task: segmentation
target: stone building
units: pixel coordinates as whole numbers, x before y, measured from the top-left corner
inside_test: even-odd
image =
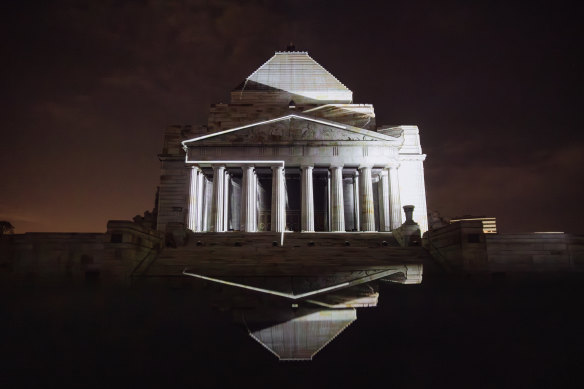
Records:
[[[393,231],[406,219],[401,205],[415,205],[413,219],[419,223],[422,233],[428,229],[422,153],[418,127],[413,125],[377,126],[373,104],[353,104],[353,92],[309,56],[307,52],[286,51],[276,53],[232,91],[229,104],[211,104],[207,125],[195,128],[188,126],[170,126],[165,130],[163,151],[160,157],[162,168],[159,193],[157,230],[164,231],[185,227],[194,232],[260,231],[339,232]]]
[[[232,91],[230,104],[212,104],[206,126],[169,126],[164,133],[164,146],[160,156],[162,171],[155,209],[131,221],[109,220],[106,233],[33,233],[0,235],[0,284],[30,285],[112,281],[116,283],[159,282],[193,288],[191,276],[224,281],[252,273],[261,281],[262,277],[315,277],[342,285],[371,281],[371,274],[402,283],[421,283],[423,265],[439,262],[443,268],[457,272],[480,273],[584,272],[584,236],[560,233],[507,234],[496,231],[482,220],[439,221],[428,231],[422,150],[417,126],[377,126],[371,104],[353,104],[353,93],[303,51],[278,52]],[[284,230],[305,233],[287,234],[284,246]],[[287,294],[293,287],[283,286]]]

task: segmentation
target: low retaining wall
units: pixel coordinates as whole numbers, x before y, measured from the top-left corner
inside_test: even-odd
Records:
[[[450,270],[469,272],[515,272],[584,271],[584,236],[571,234],[557,233],[483,234],[482,229],[482,223],[474,221],[461,221],[426,233],[423,241],[424,245],[436,260]]]
[[[161,248],[162,239],[159,233],[145,229],[130,221],[109,221],[106,233],[30,233],[0,236],[0,279],[4,283],[20,285],[54,285],[108,282],[127,283],[135,268],[150,257],[154,257]]]

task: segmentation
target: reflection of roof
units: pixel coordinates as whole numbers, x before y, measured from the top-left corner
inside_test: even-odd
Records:
[[[275,92],[285,92],[312,100],[317,101],[348,103],[352,102],[352,92],[336,78],[313,59],[305,52],[276,52],[275,55],[249,76],[249,77],[236,87],[234,91],[241,92],[240,99],[247,100],[246,92],[268,91]],[[296,97],[292,99],[297,103],[304,99]]]
[[[388,265],[384,268],[380,269],[349,271],[337,270],[324,275],[321,269],[315,269],[312,275],[291,275],[287,277],[275,276],[251,276],[247,274],[214,276],[197,273],[185,269],[182,274],[208,281],[286,298],[293,300],[299,300],[324,294],[333,291],[337,291],[363,284],[380,279],[396,280],[398,272],[401,276],[395,282],[407,283],[408,275],[412,275],[414,283],[421,283],[422,265]]]
[[[270,317],[260,318],[249,314],[245,317],[253,321],[246,323],[252,328],[248,327],[251,336],[275,355],[281,360],[311,360],[315,354],[328,344],[357,318],[355,309],[339,309],[327,310],[317,309],[313,310],[300,308],[289,320],[277,323],[269,323]],[[260,322],[253,323],[256,319]]]

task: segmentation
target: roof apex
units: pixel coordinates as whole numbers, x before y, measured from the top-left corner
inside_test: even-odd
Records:
[[[298,104],[309,103],[315,104],[338,103],[352,103],[352,91],[319,64],[304,51],[278,51],[232,91],[232,103],[249,101],[256,103],[276,103],[293,100]]]

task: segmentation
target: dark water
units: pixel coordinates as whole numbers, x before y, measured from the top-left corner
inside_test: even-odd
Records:
[[[207,296],[195,291],[160,289],[105,290],[89,289],[3,289],[0,300],[1,368],[0,382],[3,388],[59,386],[64,387],[137,387],[154,384],[165,387],[315,387],[380,385],[387,387],[580,387],[584,381],[580,375],[584,360],[584,277],[577,276],[488,279],[439,276],[426,276],[422,285],[381,284],[378,308],[359,308],[356,321],[308,362],[281,362],[248,335],[245,328],[233,320],[232,312],[212,308]]]

